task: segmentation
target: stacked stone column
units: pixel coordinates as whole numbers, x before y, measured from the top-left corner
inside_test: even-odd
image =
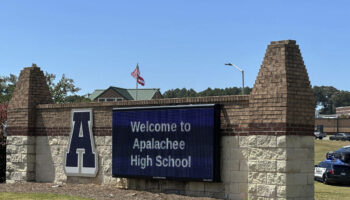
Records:
[[[249,137],[250,153],[248,159],[248,199],[313,199],[314,195],[313,180],[314,144],[313,138],[314,116],[314,99],[307,72],[298,46],[295,41],[291,40],[284,41],[272,42],[268,47],[256,81],[250,97],[250,110]]]
[[[32,67],[24,68],[21,72],[14,92],[8,106],[8,120],[7,153],[7,168],[6,176],[7,182],[26,181],[35,181],[35,175],[36,148],[35,143],[35,121],[36,105],[46,103],[53,103],[43,72],[34,63]]]

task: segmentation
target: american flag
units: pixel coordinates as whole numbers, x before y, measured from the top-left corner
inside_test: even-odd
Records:
[[[143,86],[145,85],[145,83],[144,79],[140,76],[140,72],[138,64],[137,65],[135,69],[131,74],[131,76],[135,78],[137,81],[137,83]]]
[[[139,79],[138,78],[140,75],[139,67],[137,63],[137,65],[135,69],[131,74],[135,79]]]

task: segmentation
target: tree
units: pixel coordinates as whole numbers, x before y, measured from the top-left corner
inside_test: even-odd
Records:
[[[164,98],[177,98],[178,90],[180,89],[171,89],[166,91],[165,91],[163,95]]]
[[[216,88],[212,89],[209,87],[207,89],[197,93],[195,90],[191,89],[187,90],[186,88],[178,89],[180,88],[172,89],[168,90],[164,92],[163,97],[166,98],[175,98],[194,97],[213,96],[233,95],[238,95],[242,93],[242,92],[241,88],[234,87],[230,88],[220,89],[221,88]],[[245,87],[245,94],[249,94],[250,93],[252,89],[248,87]]]
[[[181,90],[177,88],[178,89],[174,89],[166,90],[168,91],[164,92],[163,97],[166,98],[178,98],[191,97],[195,97],[197,96],[197,92],[195,90],[191,89],[187,90],[186,88],[182,88]]]
[[[331,97],[331,101],[334,106],[334,108],[339,107],[345,106],[349,106],[350,104],[350,92],[346,91],[338,91],[336,94]]]
[[[315,86],[314,85],[313,90],[315,97],[316,105],[320,105],[323,107],[320,111],[320,114],[334,114],[336,106],[340,106],[340,104],[336,105],[335,106],[335,101],[336,97],[339,93],[339,90],[331,86]]]
[[[74,103],[87,102],[91,102],[91,100],[84,95],[85,96],[74,95],[70,95],[64,98],[64,100],[65,103]]]
[[[59,103],[63,103],[67,102],[66,99],[68,96],[68,94],[73,94],[73,96],[76,92],[80,91],[80,88],[76,87],[74,84],[74,80],[69,78],[66,78],[64,74],[62,76],[60,80],[56,83],[54,81],[56,77],[56,75],[55,74],[51,74],[47,72],[45,72],[45,75],[47,83],[49,87],[50,92],[52,95],[54,102]],[[70,96],[69,101],[71,101],[75,98],[72,98]]]
[[[0,76],[0,103],[8,103],[8,102],[10,99],[16,85],[17,81],[17,76],[11,74],[8,76]]]
[[[46,80],[51,94],[55,103],[60,103],[83,102],[87,102],[91,100],[83,96],[76,95],[76,92],[80,91],[80,88],[76,87],[73,79],[67,77],[63,74],[60,80],[56,84],[55,80],[57,75],[46,72],[45,73]],[[0,103],[6,103],[10,100],[15,87],[18,80],[17,76],[11,74],[8,76],[0,76]]]

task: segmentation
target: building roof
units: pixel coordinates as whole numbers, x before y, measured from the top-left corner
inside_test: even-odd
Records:
[[[101,89],[96,89],[93,93],[88,96],[89,99],[94,100],[95,99],[102,94],[105,90]]]
[[[148,89],[142,89],[140,92],[140,89],[138,89],[137,94],[137,99],[140,100],[148,100],[152,99],[152,98],[159,89],[154,88],[150,88]],[[136,89],[128,89],[129,94],[131,95],[133,99],[136,99]]]
[[[111,86],[109,88],[104,90],[98,89],[94,91],[90,96],[89,94],[89,98],[93,101],[103,94],[106,91],[110,89],[114,90],[116,92],[128,100],[136,100],[136,89],[128,89]],[[138,89],[137,92],[137,100],[151,100],[155,94],[155,93],[161,89],[157,88],[147,88],[145,89]]]
[[[118,93],[126,99],[129,100],[133,100],[132,96],[129,94],[128,89],[116,87],[111,86],[110,88],[117,92]],[[107,91],[109,89],[108,87]]]

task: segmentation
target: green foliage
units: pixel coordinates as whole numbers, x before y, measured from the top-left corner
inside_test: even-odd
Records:
[[[73,94],[74,94],[80,90],[80,88],[76,87],[74,84],[74,80],[69,78],[66,78],[64,74],[62,76],[60,80],[56,83],[54,81],[56,77],[56,75],[46,72],[45,75],[47,83],[49,87],[50,92],[52,95],[54,102],[59,103],[65,103],[67,102],[66,99],[70,93]],[[69,98],[69,100],[75,99],[73,98]]]
[[[333,95],[331,100],[334,105],[334,107],[339,107],[346,106],[350,105],[350,92],[346,91],[340,91],[335,94],[337,95]]]
[[[0,103],[8,103],[14,90],[15,86],[17,82],[17,78],[15,75],[11,74],[9,75],[11,76],[0,76]]]
[[[314,86],[313,88],[314,96],[315,94],[316,105],[320,105],[323,107],[320,112],[320,114],[334,114],[335,112],[334,101],[333,103],[334,96],[340,91],[335,88],[331,86]]]
[[[197,93],[195,90],[191,89],[181,88],[183,89],[176,88],[178,89],[173,89],[165,91],[163,95],[164,98],[175,98],[194,97],[213,96],[235,95],[243,94],[242,93],[242,89],[240,88],[235,87],[222,89],[218,88],[211,89],[210,87],[207,89]],[[252,89],[248,87],[245,87],[244,92],[245,90],[245,94],[249,94],[250,93]]]
[[[63,74],[61,78],[58,82],[55,82],[56,76],[55,74],[51,74],[46,71],[45,75],[48,86],[51,94],[55,103],[61,103],[82,102],[86,102],[91,101],[83,96],[75,95],[76,92],[80,91],[80,88],[76,87],[73,79],[67,77]],[[0,103],[8,103],[13,93],[18,79],[16,75],[10,74],[10,76],[0,76]]]
[[[205,90],[198,93],[198,96],[217,96],[234,95],[238,95],[242,94],[242,89],[237,87],[226,88],[224,89],[217,88],[211,89],[210,87]],[[250,93],[252,89],[248,87],[245,87],[244,90],[244,94],[250,94]]]
[[[339,90],[331,86],[315,86],[314,85],[313,90],[315,97],[316,105],[320,105],[323,107],[320,111],[320,114],[334,114],[336,111],[336,107],[350,106],[350,92],[348,91]]]
[[[181,90],[177,88],[178,89],[174,89],[166,90],[168,91],[164,92],[163,97],[166,98],[178,98],[191,97],[195,97],[197,96],[197,92],[195,90],[191,89],[187,90],[186,88],[181,89]]]
[[[74,95],[69,95],[71,96],[66,96],[64,100],[65,103],[75,103],[86,102],[90,102],[92,101],[88,98],[84,96]]]

